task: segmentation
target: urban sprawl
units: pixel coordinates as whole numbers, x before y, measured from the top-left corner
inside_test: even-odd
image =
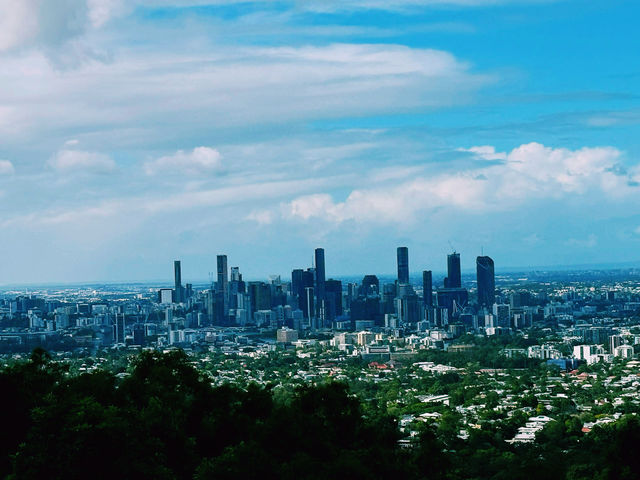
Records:
[[[408,248],[397,248],[397,278],[366,275],[358,282],[326,278],[324,249],[316,248],[314,267],[292,270],[290,281],[274,275],[266,281],[244,281],[238,267],[228,268],[227,255],[217,256],[217,278],[208,285],[183,284],[180,260],[174,262],[174,286],[118,285],[8,289],[0,293],[0,353],[6,365],[23,361],[36,346],[50,351],[54,361],[67,364],[75,374],[105,369],[124,379],[130,374],[130,361],[142,350],[183,350],[198,369],[210,377],[212,385],[271,385],[288,392],[302,385],[342,381],[365,403],[395,415],[404,438],[400,441],[409,445],[426,425],[462,440],[490,425],[507,444],[531,444],[557,419],[572,419],[579,434],[587,436],[594,427],[614,423],[623,416],[640,411],[640,362],[636,360],[640,347],[640,279],[636,270],[516,273],[495,275],[494,261],[486,255],[476,258],[476,275],[462,275],[459,252],[447,256],[447,275],[436,283],[432,271],[424,270],[416,283],[410,276]]]

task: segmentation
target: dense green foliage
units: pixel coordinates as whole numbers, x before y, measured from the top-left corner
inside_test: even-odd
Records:
[[[3,407],[0,411],[5,432],[1,439],[0,476],[17,479],[204,479],[259,478],[263,479],[388,478],[423,479],[545,478],[574,480],[640,478],[640,459],[629,447],[640,444],[640,422],[632,414],[585,435],[577,418],[568,411],[562,420],[550,422],[533,445],[515,447],[505,442],[524,420],[516,418],[470,430],[468,440],[459,438],[459,420],[453,411],[442,416],[436,427],[425,427],[406,449],[397,442],[402,438],[396,420],[382,403],[362,404],[345,383],[331,382],[302,386],[290,391],[251,384],[243,388],[230,385],[212,386],[209,374],[193,367],[184,352],[144,352],[133,362],[128,376],[121,378],[104,371],[71,375],[44,352],[36,350],[29,361],[5,367],[0,374]],[[464,379],[454,373],[444,375],[425,387],[434,392],[460,392],[458,402],[464,402]]]

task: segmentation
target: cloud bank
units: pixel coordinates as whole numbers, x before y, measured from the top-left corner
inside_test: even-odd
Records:
[[[575,150],[547,147],[538,143],[528,143],[516,148],[509,152],[498,152],[492,147],[473,147],[465,150],[484,159],[501,159],[501,163],[457,173],[443,173],[432,176],[421,176],[398,184],[386,185],[373,188],[353,190],[343,202],[336,202],[331,195],[323,193],[301,196],[282,206],[282,217],[291,220],[307,220],[318,218],[334,223],[349,221],[380,223],[404,223],[420,221],[426,213],[445,208],[476,212],[498,211],[514,209],[526,202],[538,199],[559,199],[568,195],[604,195],[608,197],[619,197],[638,193],[637,183],[640,178],[640,165],[636,165],[623,175],[615,169],[623,153],[613,147],[598,147]]]

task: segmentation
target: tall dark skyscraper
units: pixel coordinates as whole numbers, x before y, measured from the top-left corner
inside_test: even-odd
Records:
[[[227,255],[217,255],[217,291],[222,293],[223,297],[224,305],[224,309],[225,315],[228,311],[228,295],[229,291],[228,286],[228,270]]]
[[[492,306],[495,302],[495,279],[494,262],[489,256],[478,256],[476,261],[477,271],[478,304],[482,306]]]
[[[332,322],[337,317],[341,315],[343,311],[342,302],[342,281],[330,279],[326,281],[325,301],[326,319],[330,328]]]
[[[324,249],[320,248],[316,248],[315,253],[315,287],[314,292],[316,296],[316,317],[318,320],[317,328],[325,327],[324,323],[327,321],[326,308],[326,289],[325,285],[326,281],[325,272],[325,262]]]
[[[380,291],[380,287],[379,280],[376,275],[366,275],[363,277],[362,284],[360,295],[362,296],[379,295]]]
[[[252,307],[252,311],[265,310],[270,310],[272,307],[271,289],[269,285],[263,282],[249,282],[248,286],[248,290]]]
[[[409,284],[409,272],[408,251],[408,247],[397,247],[397,260],[398,282],[400,284]]]
[[[303,298],[305,285],[304,286],[303,281],[304,269],[293,269],[291,276],[292,277],[291,290],[293,296],[299,299]]]
[[[325,267],[325,256],[323,248],[315,248],[315,258],[316,280],[316,288],[315,292],[317,297],[319,301],[325,299],[325,284],[326,280]]]
[[[433,304],[433,294],[432,275],[432,271],[426,269],[423,273],[423,302],[425,306],[431,307]]]
[[[447,256],[448,275],[446,281],[447,282],[446,287],[449,288],[461,288],[461,271],[460,254],[455,252]]]
[[[177,260],[174,263],[174,282],[175,280],[174,301],[180,303],[184,301],[183,289],[181,281],[181,261]]]
[[[300,269],[296,269],[292,271],[292,283],[291,287],[292,295],[297,298],[297,305],[303,312],[305,318],[309,318],[309,312],[307,309],[308,303],[306,299],[307,292],[306,288],[314,288],[314,279],[315,275],[313,269],[304,270]]]

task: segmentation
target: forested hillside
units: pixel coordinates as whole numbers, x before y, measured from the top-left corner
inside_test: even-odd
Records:
[[[236,479],[322,479],[326,478],[481,479],[640,479],[640,457],[634,451],[640,443],[640,424],[634,415],[623,416],[617,423],[597,428],[585,435],[572,421],[553,421],[541,432],[535,444],[511,447],[499,433],[486,429],[473,430],[465,441],[445,428],[425,428],[419,437],[404,443],[395,419],[384,411],[365,409],[344,383],[331,382],[303,387],[286,396],[269,387],[211,386],[209,377],[192,366],[184,352],[144,352],[136,359],[128,376],[120,378],[103,371],[69,376],[63,364],[53,362],[45,351],[35,351],[29,361],[5,367],[0,373],[2,437],[1,476],[12,479]]]

